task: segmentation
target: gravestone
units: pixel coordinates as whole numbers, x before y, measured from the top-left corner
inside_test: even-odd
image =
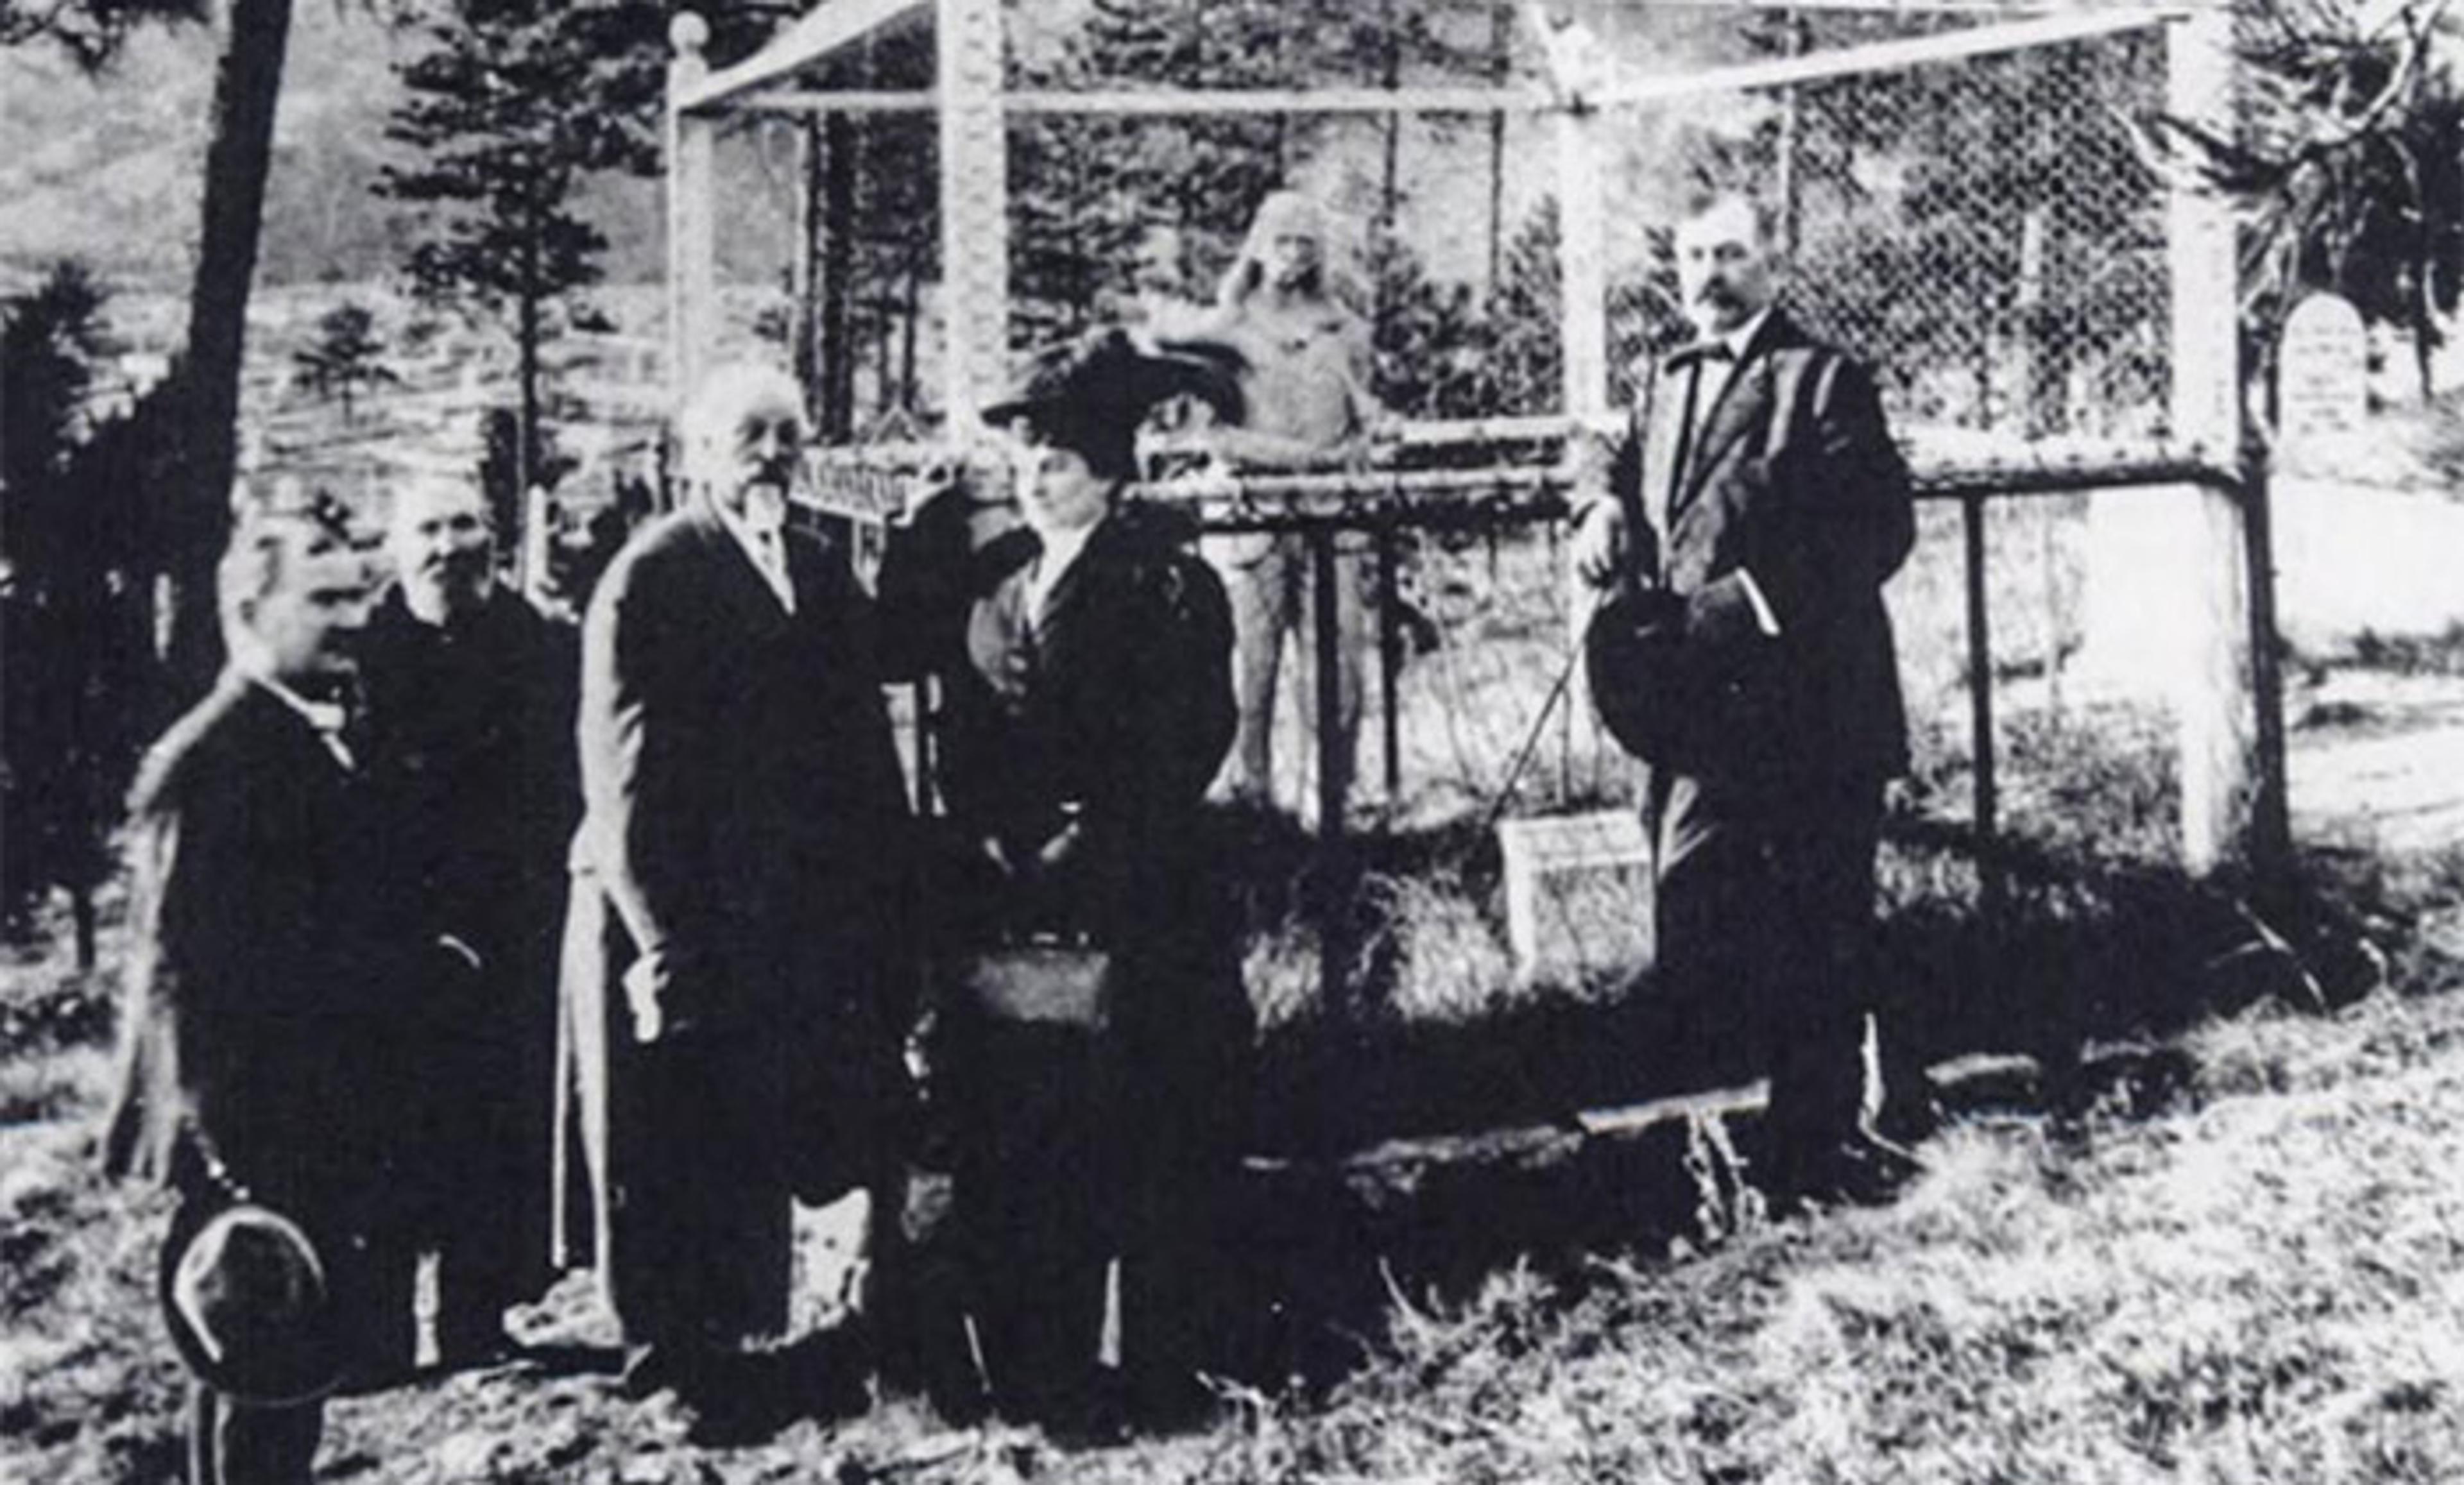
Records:
[[[2366,407],[2367,340],[2363,319],[2350,301],[2330,294],[2312,294],[2297,305],[2285,322],[2277,371],[2277,409],[2281,442],[2290,446],[2323,436],[2355,432],[2361,427]]]
[[[1502,820],[1496,827],[1503,859],[1508,941],[1519,974],[1526,978],[1638,969],[1650,963],[1652,947],[1649,908],[1651,848],[1637,810],[1623,808],[1572,816]]]

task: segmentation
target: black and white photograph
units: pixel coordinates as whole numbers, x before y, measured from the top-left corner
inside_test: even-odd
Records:
[[[2454,0],[0,0],[0,1480],[36,1485],[2436,1485],[2464,1479],[2464,16]]]

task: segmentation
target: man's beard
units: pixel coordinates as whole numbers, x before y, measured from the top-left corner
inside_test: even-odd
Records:
[[[472,612],[483,605],[493,586],[493,564],[487,555],[454,557],[441,559],[423,568],[412,585],[416,590],[414,607],[426,617],[437,619]]]

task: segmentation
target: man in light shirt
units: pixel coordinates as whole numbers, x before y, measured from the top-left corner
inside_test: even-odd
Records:
[[[1699,338],[1654,366],[1611,468],[1607,492],[1578,507],[1573,556],[1579,576],[1611,594],[1589,636],[1596,702],[1613,731],[1652,766],[1647,803],[1656,847],[1655,909],[1659,968],[1669,992],[1753,1049],[1771,1075],[1767,1182],[1783,1200],[1865,1198],[1885,1193],[1913,1161],[1873,1131],[1865,1040],[1872,1004],[1868,961],[1882,784],[1906,765],[1906,730],[1882,586],[1908,553],[1914,536],[1907,477],[1866,369],[1806,334],[1774,301],[1777,269],[1768,211],[1746,195],[1725,191],[1692,201],[1674,235],[1681,297]]]
[[[771,367],[738,363],[714,372],[683,410],[679,430],[687,496],[682,508],[640,530],[602,579],[584,623],[579,730],[585,818],[576,839],[564,978],[567,1080],[589,1172],[602,1277],[626,1335],[628,1384],[637,1393],[671,1387],[707,1414],[748,1398],[746,1357],[787,1322],[793,1200],[817,1204],[891,1177],[886,1112],[901,1081],[888,995],[898,869],[907,849],[906,799],[880,693],[869,606],[843,554],[785,521],[804,443],[801,398],[794,382]]]

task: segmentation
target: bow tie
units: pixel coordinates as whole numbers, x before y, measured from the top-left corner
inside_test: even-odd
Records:
[[[1736,353],[1725,338],[1695,342],[1681,348],[1669,356],[1669,366],[1678,367],[1699,362],[1724,363],[1735,361]]]

